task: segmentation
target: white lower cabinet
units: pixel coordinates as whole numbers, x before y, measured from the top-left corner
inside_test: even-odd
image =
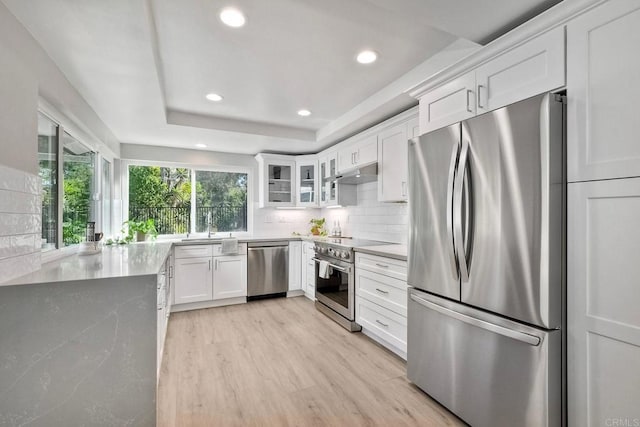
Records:
[[[568,371],[568,426],[640,425],[640,311],[637,306],[640,301],[640,229],[637,224],[640,213],[640,178],[632,178],[572,183],[568,185],[567,275]]]
[[[362,332],[405,359],[407,348],[407,284],[406,280],[407,266],[406,261],[399,260],[375,255],[356,253],[356,262],[355,266],[356,278],[356,322],[363,328]]]
[[[315,300],[315,263],[314,259],[315,255],[315,242],[302,241],[302,273],[303,283],[302,281],[303,289],[306,297],[312,300]]]
[[[213,286],[213,300],[217,300],[229,298],[244,297],[247,295],[247,255],[233,255],[231,256],[224,256],[214,257]]]
[[[179,311],[246,302],[247,288],[247,243],[241,243],[238,247],[238,254],[220,255],[221,245],[205,245],[179,246],[174,249],[173,311]]]
[[[213,293],[212,257],[179,258],[175,258],[175,277],[174,304],[181,304],[205,301],[213,299]]]
[[[302,269],[302,242],[298,241],[291,241],[289,244],[289,283],[288,290],[289,292],[296,291],[300,292],[303,288],[302,283],[303,278],[301,273]]]

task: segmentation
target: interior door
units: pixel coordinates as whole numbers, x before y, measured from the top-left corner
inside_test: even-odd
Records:
[[[454,174],[461,143],[461,127],[460,123],[432,132],[410,142],[409,147],[409,186],[410,202],[409,207],[410,225],[408,275],[408,283],[412,286],[450,298],[460,300],[460,285],[453,239],[452,206]]]

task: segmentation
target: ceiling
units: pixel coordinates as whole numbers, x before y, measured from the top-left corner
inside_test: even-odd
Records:
[[[1,0],[29,31],[121,142],[190,148],[203,143],[208,150],[253,154],[262,151],[301,153],[316,151],[416,103],[405,92],[433,73],[560,1],[556,0],[324,0],[236,0],[232,3],[218,0],[83,0]],[[248,19],[244,27],[235,29],[223,25],[218,18],[219,11],[230,4],[242,10]],[[365,48],[374,49],[380,56],[374,64],[364,65],[355,62],[356,53]],[[218,104],[204,99],[210,91],[225,96]],[[304,108],[313,112],[310,117],[300,117],[295,112]]]

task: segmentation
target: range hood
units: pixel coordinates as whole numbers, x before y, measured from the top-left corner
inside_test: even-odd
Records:
[[[355,185],[370,182],[377,181],[378,167],[377,161],[370,164],[361,166],[357,168],[343,173],[338,175],[334,179],[340,184],[344,184]]]

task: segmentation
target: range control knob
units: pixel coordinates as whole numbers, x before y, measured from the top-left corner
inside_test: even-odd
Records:
[[[345,259],[349,259],[350,255],[348,251],[342,251],[341,256],[341,258]]]

